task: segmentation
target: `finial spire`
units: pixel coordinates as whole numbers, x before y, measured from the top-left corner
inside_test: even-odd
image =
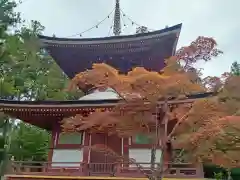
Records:
[[[115,8],[114,21],[114,25],[113,32],[115,36],[119,36],[121,33],[121,24],[120,17],[121,19],[120,15],[121,17],[120,12],[121,14],[120,9],[120,0],[116,0]]]

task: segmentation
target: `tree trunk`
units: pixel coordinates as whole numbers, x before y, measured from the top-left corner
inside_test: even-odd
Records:
[[[152,173],[154,171],[156,160],[156,144],[154,144],[152,145],[151,154],[151,167]]]
[[[164,151],[162,151],[162,154],[160,160],[159,158],[159,162],[157,161],[159,163],[156,163],[156,146],[153,146],[151,150],[151,169],[153,173],[150,179],[151,180],[161,180],[163,178],[164,166]],[[157,164],[157,168],[156,166]]]
[[[161,145],[161,149],[162,151],[161,158],[156,171],[157,172],[156,175],[156,179],[158,180],[162,180],[163,178],[163,177],[165,170],[164,158],[166,150],[167,150],[167,134],[168,118],[168,114],[167,116],[168,109],[168,105],[166,101],[162,108],[164,115],[162,120],[164,123],[164,133],[163,137],[159,137],[160,135],[160,125],[157,129],[158,139],[159,144],[162,144]],[[161,139],[161,143],[160,143],[160,139]]]
[[[159,161],[157,169],[156,173],[157,171],[156,178],[158,180],[162,180],[163,179],[164,167],[164,156],[165,152],[164,154],[164,149],[162,149],[162,155],[161,153],[160,163]]]
[[[3,130],[3,137],[4,141],[3,152],[0,169],[0,176],[3,176],[5,172],[7,164],[7,158],[8,160],[7,154],[8,156],[7,152],[8,148],[7,147],[7,138],[9,125],[9,121],[7,118],[4,123],[2,128]]]

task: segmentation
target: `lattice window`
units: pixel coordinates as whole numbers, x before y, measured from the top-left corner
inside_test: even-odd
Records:
[[[140,134],[138,135],[135,136],[135,138],[134,136],[132,140],[134,144],[151,144],[152,142],[151,138],[150,138],[147,136]]]
[[[60,133],[59,136],[58,140],[58,144],[80,144],[78,145],[82,144],[82,133]]]

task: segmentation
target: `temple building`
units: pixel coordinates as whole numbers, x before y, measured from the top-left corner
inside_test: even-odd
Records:
[[[90,92],[86,89],[86,95],[75,101],[16,101],[0,100],[0,110],[14,118],[20,119],[23,121],[47,130],[52,133],[51,146],[49,150],[48,161],[37,166],[33,166],[34,163],[27,164],[27,162],[13,162],[12,172],[6,175],[7,179],[73,179],[129,179],[145,178],[145,176],[138,170],[134,164],[123,165],[116,164],[116,160],[101,153],[92,151],[83,147],[98,144],[103,144],[109,147],[119,154],[129,158],[133,158],[149,171],[150,165],[152,142],[146,137],[140,135],[133,138],[120,138],[114,135],[110,136],[103,133],[89,133],[87,130],[80,133],[62,133],[61,128],[61,123],[62,119],[79,114],[87,115],[95,111],[99,111],[111,110],[122,99],[113,89],[109,88],[103,92],[95,88]],[[122,73],[126,73],[135,67],[143,67],[148,70],[159,71],[164,67],[164,59],[171,56],[175,53],[178,40],[181,29],[181,24],[151,32],[146,32],[146,28],[141,32],[135,35],[121,36],[121,30],[119,22],[120,15],[119,4],[119,0],[117,0],[114,19],[114,32],[115,36],[102,38],[88,38],[74,39],[40,36],[39,39],[41,45],[53,58],[67,76],[71,79],[78,73],[91,68],[93,63],[105,63],[110,65],[117,69]],[[203,177],[202,169],[195,165],[185,165],[184,167],[179,165],[178,168],[172,168],[166,173],[165,177],[182,178],[188,178]],[[160,163],[162,153],[161,149],[157,146],[156,157],[156,162]],[[167,163],[169,159],[168,153],[163,160]]]

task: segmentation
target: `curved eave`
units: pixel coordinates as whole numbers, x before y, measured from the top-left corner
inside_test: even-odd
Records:
[[[121,100],[115,99],[110,99],[108,100],[86,100],[64,101],[24,101],[4,100],[0,100],[0,112],[6,110],[14,109],[20,111],[24,111],[24,109],[30,109],[27,111],[37,111],[39,112],[50,111],[50,110],[58,112],[65,111],[72,111],[75,109],[76,111],[81,110],[85,110],[90,109],[88,110],[99,108],[110,108],[115,106],[120,103]],[[177,102],[178,101],[178,103],[191,102],[195,100],[195,99],[199,99],[211,97],[216,95],[216,93],[214,92],[206,92],[204,93],[197,93],[195,94],[187,95],[185,99],[181,100],[176,100],[176,98],[172,97],[173,98],[169,98],[168,102],[169,104],[173,104]],[[164,101],[159,101],[158,104],[163,104],[166,102]],[[48,109],[49,110],[44,110],[44,109]]]
[[[39,35],[39,40],[40,38],[41,42],[46,43],[50,42],[51,43],[65,43],[69,44],[72,43],[74,44],[78,42],[86,44],[84,43],[92,44],[101,43],[112,42],[110,43],[125,41],[130,41],[147,38],[154,36],[164,36],[169,34],[170,33],[175,33],[179,35],[179,34],[181,30],[182,24],[177,24],[177,25],[160,30],[155,31],[146,33],[135,34],[133,35],[119,36],[115,36],[99,38],[65,38],[51,37],[47,36]]]
[[[4,100],[0,100],[0,112],[2,111],[7,114],[11,116],[22,120],[33,125],[49,130],[53,129],[55,124],[59,122],[62,118],[67,117],[73,116],[77,114],[86,113],[90,111],[94,111],[97,109],[101,111],[110,110],[120,102],[119,100],[94,100],[86,101],[88,100],[66,101],[20,101]],[[206,93],[201,93],[189,95],[185,99],[181,100],[176,100],[175,98],[171,98],[167,101],[169,105],[174,104],[193,103],[197,99],[205,98],[215,96],[216,94],[212,92]],[[166,101],[159,101],[158,104],[164,104]]]
[[[93,100],[89,101],[85,100],[77,101],[20,101],[0,100],[0,112],[2,111],[6,114],[10,115],[10,116],[21,120],[25,122],[44,129],[48,130],[52,130],[59,121],[65,117],[69,117],[78,114],[82,114],[86,113],[90,111],[94,111],[97,109],[103,111],[107,110],[111,110],[120,100]]]
[[[76,108],[83,109],[91,108],[104,107],[110,107],[115,105],[120,101],[118,100],[86,100],[66,101],[18,101],[4,100],[0,100],[0,111],[1,109],[12,108],[32,108],[32,110],[39,109],[69,109],[73,108],[78,109]]]

